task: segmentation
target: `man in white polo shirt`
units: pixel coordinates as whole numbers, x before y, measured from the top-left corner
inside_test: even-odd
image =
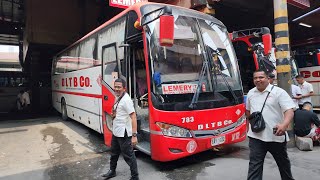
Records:
[[[300,87],[296,86],[298,85],[291,84],[291,86],[292,98],[296,106],[296,109],[299,109],[299,101],[302,97],[302,93]]]
[[[267,74],[262,70],[256,70],[253,75],[254,83],[256,87],[252,89],[248,92],[246,106],[246,115],[247,117],[254,112],[261,111],[264,103],[266,103],[262,112],[266,126],[265,129],[260,132],[256,133],[251,130],[251,124],[248,132],[250,153],[250,159],[247,180],[262,180],[264,159],[267,152],[270,152],[273,156],[277,164],[280,171],[281,179],[289,180],[293,180],[291,169],[290,161],[288,157],[286,143],[289,138],[286,132],[286,130],[293,118],[295,105],[293,101],[286,91],[276,86],[269,84]]]
[[[309,83],[304,80],[303,76],[299,75],[298,76],[297,74],[296,79],[298,83],[302,93],[302,97],[299,101],[299,108],[302,109],[303,104],[306,102],[310,102],[312,105],[311,98],[311,97],[314,93],[312,84]]]
[[[131,176],[130,180],[139,180],[138,173],[136,158],[134,153],[133,148],[137,143],[137,122],[136,115],[133,103],[130,97],[126,91],[126,81],[120,78],[115,80],[114,84],[114,88],[116,96],[118,97],[116,102],[113,107],[113,134],[111,144],[111,148],[110,169],[107,173],[102,175],[105,179],[109,179],[116,176],[116,172],[117,162],[121,152],[124,159],[129,166],[130,166]]]

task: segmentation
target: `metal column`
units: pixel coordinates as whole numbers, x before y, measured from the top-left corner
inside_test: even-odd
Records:
[[[274,13],[275,35],[276,57],[276,65],[277,74],[278,86],[282,88],[290,95],[292,94],[291,89],[291,81],[292,81],[291,77],[290,54],[289,36],[288,19],[287,4],[287,0],[274,0]],[[287,145],[293,147],[295,144],[293,129],[293,120],[290,126],[289,124],[288,130],[290,141]]]

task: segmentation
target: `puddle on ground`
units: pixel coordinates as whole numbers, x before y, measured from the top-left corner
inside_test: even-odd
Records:
[[[71,144],[68,138],[62,133],[63,131],[64,130],[54,127],[48,126],[47,128],[42,130],[41,133],[43,135],[43,139],[42,140],[46,142],[48,147],[48,152],[50,156],[51,159],[56,159],[54,160],[66,158],[76,154],[76,152],[73,148],[73,144]]]

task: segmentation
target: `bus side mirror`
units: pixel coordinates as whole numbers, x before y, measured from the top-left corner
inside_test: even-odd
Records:
[[[262,37],[262,39],[264,47],[264,53],[266,56],[269,52],[270,53],[272,46],[272,39],[271,34],[263,34]]]
[[[159,29],[159,41],[161,46],[165,46],[170,47],[173,45],[174,37],[174,18],[172,14],[172,8],[169,6],[164,6],[160,8],[147,13],[141,17],[141,25],[139,26],[144,26],[154,21],[159,18],[160,18]],[[156,13],[159,12],[157,16],[156,17],[150,17],[150,16],[155,13]],[[148,20],[148,16],[150,18]]]
[[[174,18],[172,15],[168,14],[164,14],[160,16],[160,22],[159,41],[161,46],[171,47],[173,45],[174,41]]]

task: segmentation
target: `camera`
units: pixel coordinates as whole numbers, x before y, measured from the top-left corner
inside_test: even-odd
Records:
[[[279,128],[275,127],[273,129],[273,134],[277,134],[276,133],[278,129]]]

